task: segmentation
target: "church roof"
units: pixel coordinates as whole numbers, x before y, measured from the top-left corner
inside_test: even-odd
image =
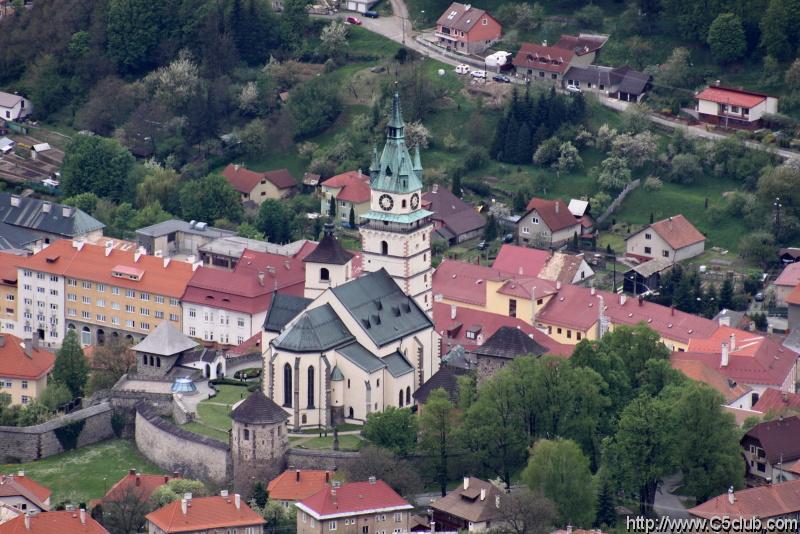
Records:
[[[352,363],[366,372],[371,373],[376,371],[385,367],[384,362],[360,344],[355,342],[338,349],[336,351]]]
[[[400,106],[399,96],[396,92],[393,98],[392,111],[387,128],[387,139],[379,160],[374,159],[370,168],[371,173],[371,188],[375,190],[399,193],[407,193],[422,189],[421,175],[422,169],[410,154],[404,139],[404,131],[405,127]]]
[[[259,389],[254,392],[242,402],[232,411],[231,416],[232,420],[242,423],[260,424],[268,423],[266,424],[284,423],[288,418],[287,413],[271,399],[270,399]]]
[[[433,327],[432,321],[412,298],[408,297],[385,270],[381,269],[331,289],[334,294],[377,346],[382,346],[424,329]]]
[[[383,358],[383,360],[390,374],[395,378],[406,374],[414,370],[413,366],[410,364],[400,352],[395,352]]]
[[[198,344],[190,338],[172,326],[170,321],[163,321],[142,341],[132,348],[134,351],[164,356],[171,356],[196,347]]]
[[[324,227],[324,236],[315,249],[302,260],[306,262],[339,265],[344,265],[353,258],[353,254],[343,248],[334,234],[334,225],[331,223],[326,223]]]
[[[502,326],[481,346],[473,350],[474,354],[480,355],[510,359],[531,354],[538,356],[547,353],[547,349],[539,344],[520,329],[507,326]]]
[[[312,299],[296,296],[278,292],[274,295],[263,326],[265,331],[272,332],[280,332],[288,323],[308,306],[312,301]]]
[[[318,352],[328,350],[353,340],[353,336],[338,317],[333,309],[329,304],[318,307],[304,312],[294,324],[277,337],[273,343],[276,348],[297,352]]]

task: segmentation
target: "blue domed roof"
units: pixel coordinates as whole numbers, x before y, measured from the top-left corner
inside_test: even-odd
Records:
[[[173,393],[192,393],[197,391],[196,386],[190,378],[186,377],[180,377],[175,380],[173,384],[171,389]]]

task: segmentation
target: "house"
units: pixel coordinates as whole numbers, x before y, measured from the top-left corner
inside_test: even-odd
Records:
[[[733,382],[749,386],[752,390],[750,407],[757,402],[761,393],[768,388],[774,388],[788,392],[794,392],[795,388],[797,361],[797,353],[782,346],[771,338],[754,333],[721,326],[710,336],[697,335],[690,340],[685,352],[674,352],[671,358],[675,360],[690,360],[701,361],[720,372]]]
[[[800,248],[792,247],[788,247],[779,249],[779,255],[780,261],[784,264],[792,263],[800,261]]]
[[[131,468],[128,473],[119,480],[109,489],[101,500],[101,504],[117,501],[124,501],[131,494],[136,495],[137,499],[141,501],[148,501],[155,490],[167,483],[173,479],[180,478],[176,475],[171,476],[167,475],[142,474]]]
[[[370,10],[376,4],[378,0],[347,0],[345,5],[343,3],[343,8],[349,11],[353,11],[363,13]]]
[[[757,402],[753,405],[751,409],[756,412],[766,415],[767,414],[779,416],[800,412],[800,394],[782,391],[772,388],[767,388],[760,396]]]
[[[740,329],[746,330],[750,330],[750,320],[745,311],[737,311],[724,308],[711,319],[717,322],[721,326],[729,326]]]
[[[479,532],[486,531],[498,526],[501,519],[500,507],[504,496],[503,492],[489,482],[473,477],[464,477],[463,483],[444,497],[435,500],[429,505],[433,512],[432,519],[438,530]]]
[[[468,55],[481,53],[495,42],[500,39],[502,32],[502,25],[487,12],[483,10],[470,5],[453,2],[444,12],[437,21],[434,35],[436,44],[448,50]]]
[[[800,417],[796,416],[782,417],[776,420],[759,423],[748,431],[740,441],[747,466],[747,473],[751,476],[764,479],[768,482],[778,483],[796,477],[783,473],[784,465],[800,459]]]
[[[251,201],[258,205],[267,199],[285,199],[294,193],[297,183],[287,168],[263,172],[257,172],[251,171],[238,164],[230,164],[223,170],[222,174],[233,188],[240,193],[242,202]]]
[[[516,228],[517,245],[531,246],[539,248],[557,248],[569,243],[576,235],[581,236],[581,225],[570,212],[567,205],[561,199],[551,200],[533,198],[528,204],[526,212],[518,222]]]
[[[655,258],[664,258],[676,263],[696,256],[703,253],[705,244],[705,237],[682,215],[676,215],[666,219],[653,223],[630,235],[626,239],[626,255],[644,261]]]
[[[158,378],[170,377],[172,369],[178,364],[178,360],[186,353],[198,347],[198,343],[183,334],[164,320],[143,340],[130,348],[136,353],[137,375]]]
[[[267,491],[270,499],[278,502],[286,508],[298,501],[301,501],[325,489],[331,481],[331,471],[314,470],[288,469],[270,481],[267,487]]]
[[[726,128],[745,129],[760,129],[763,116],[767,114],[773,114],[778,112],[778,99],[768,95],[740,89],[730,88],[715,85],[707,88],[696,95],[698,119],[702,122]]]
[[[552,253],[548,250],[524,247],[508,244],[503,244],[492,266],[495,269],[514,275],[523,276],[527,275],[564,284],[571,284],[580,282],[594,276],[594,272],[585,260],[583,254],[572,255],[558,252]]]
[[[105,225],[79,209],[70,206],[58,204],[47,201],[0,192],[0,234],[9,246],[2,248],[26,249],[32,252],[37,252],[46,247],[52,242],[61,239],[76,239],[94,243],[102,238]]]
[[[590,212],[590,206],[588,200],[570,199],[568,206],[568,208],[575,218],[580,221],[582,230],[581,235],[582,238],[591,239],[595,233],[595,222]]]
[[[0,333],[15,333],[17,328],[17,268],[15,264],[18,257],[8,253],[0,253]]]
[[[82,507],[79,511],[59,511],[43,512],[32,515],[22,515],[0,525],[0,534],[53,534],[57,533],[94,534],[110,534],[107,530],[87,513]]]
[[[563,78],[565,84],[577,87],[581,90],[628,102],[639,102],[650,87],[652,76],[625,66],[616,68],[594,65],[569,67]]]
[[[148,534],[203,534],[207,532],[226,532],[232,534],[255,534],[262,531],[266,521],[243,502],[239,494],[234,494],[232,498],[228,496],[228,492],[223,490],[219,496],[201,497],[193,498],[188,492],[182,499],[174,501],[148,514],[145,518],[147,520]]]
[[[453,245],[472,239],[480,237],[486,224],[485,218],[471,205],[460,199],[447,188],[434,184],[430,192],[423,193],[422,202],[423,207],[434,213],[431,217],[433,221],[436,235],[445,240],[448,244]]]
[[[200,247],[216,239],[237,236],[235,231],[221,229],[210,227],[207,223],[194,221],[187,222],[177,219],[173,219],[136,230],[136,242],[138,246],[143,248],[147,254],[167,258],[186,259],[192,263],[197,259]]]
[[[561,85],[565,74],[571,67],[585,67],[593,63],[599,50],[603,47],[609,36],[604,35],[581,34],[577,36],[562,35],[559,41],[554,45],[548,45],[546,41],[541,44],[523,43],[520,49],[512,61],[518,75],[530,80],[536,80]]]
[[[784,482],[750,488],[734,492],[731,487],[727,493],[713,498],[687,511],[691,517],[718,520],[722,518],[749,520],[753,518],[764,520],[771,518],[795,518],[800,512],[800,480],[793,480]]]
[[[562,34],[553,47],[572,51],[577,59],[575,64],[586,65],[592,64],[597,58],[599,52],[608,40],[609,36],[604,34],[597,34],[581,33],[577,36]]]
[[[20,471],[15,475],[0,475],[0,504],[10,506],[24,513],[32,513],[45,512],[50,509],[50,504],[51,490],[26,476],[24,471]]]
[[[320,534],[340,530],[347,532],[408,532],[412,506],[383,481],[371,477],[369,481],[340,484],[336,481],[317,493],[296,503],[297,510],[297,534]]]
[[[748,410],[752,408],[750,392],[753,390],[749,386],[735,382],[727,377],[711,365],[703,361],[686,359],[671,359],[670,363],[672,368],[681,372],[690,379],[707,385],[722,395],[726,406],[738,409]]]
[[[241,259],[247,260],[252,259],[245,255],[245,251],[274,255],[290,258],[296,256],[301,258],[308,254],[316,246],[316,242],[304,239],[284,244],[278,244],[234,235],[216,238],[197,247],[198,257],[204,266],[231,271],[235,269]]]
[[[305,172],[303,176],[302,183],[302,187],[303,193],[310,194],[316,192],[319,187],[321,180],[321,175],[309,172]]]
[[[11,139],[7,137],[0,137],[0,154],[4,155],[11,153],[16,145],[16,142]]]
[[[800,263],[791,263],[786,265],[780,274],[771,285],[775,296],[776,304],[779,307],[787,307],[787,299],[789,295],[800,282]]]
[[[531,355],[539,357],[547,353],[548,349],[535,341],[532,335],[528,335],[520,329],[507,326],[502,326],[481,345],[471,351],[474,355],[477,362],[477,376],[479,383],[488,379],[507,364],[519,357]]]
[[[359,171],[349,171],[332,177],[322,182],[321,187],[321,200],[320,213],[333,219],[341,224],[349,224],[349,215],[352,208],[354,213],[355,225],[360,224],[361,217],[370,210],[370,193],[369,176],[363,174]],[[335,213],[330,212],[332,198],[334,199]]]
[[[634,294],[636,296],[658,291],[661,283],[661,277],[669,271],[673,265],[673,260],[665,258],[655,258],[636,265],[623,274],[623,291]]]
[[[55,359],[54,354],[38,347],[33,339],[22,340],[12,334],[1,334],[0,339],[0,393],[10,395],[11,405],[27,405],[38,397],[47,386],[49,373],[53,370]]]
[[[106,336],[122,336],[132,340],[141,340],[159,323],[169,320],[179,332],[182,326],[181,299],[196,267],[187,263],[144,254],[140,251],[115,249],[111,245],[103,246],[77,241],[59,240],[40,252],[18,262],[19,298],[21,302],[37,302],[37,306],[20,306],[18,312],[18,328],[23,336],[37,335],[39,340],[53,346],[60,345],[67,328],[76,331],[83,346],[104,343]]]
[[[33,110],[33,106],[29,100],[17,94],[12,94],[4,92],[0,92],[0,120],[11,121],[16,121],[29,115]]]
[[[786,298],[786,301],[788,309],[788,326],[790,330],[792,330],[800,328],[800,283],[789,294]]]

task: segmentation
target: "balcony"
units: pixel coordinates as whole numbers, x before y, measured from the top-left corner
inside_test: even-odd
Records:
[[[434,34],[437,38],[440,38],[454,42],[458,42],[458,41],[457,37],[452,34],[442,32],[438,31],[435,31]]]

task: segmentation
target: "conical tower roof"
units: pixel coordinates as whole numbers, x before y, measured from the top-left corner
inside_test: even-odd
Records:
[[[387,127],[386,142],[378,162],[370,166],[371,178],[371,186],[373,190],[404,194],[422,189],[421,174],[422,176],[421,162],[418,167],[410,154],[404,138],[404,123],[398,93],[394,93],[391,115]]]
[[[401,129],[404,128],[404,124],[401,107],[399,93],[395,92],[393,97],[392,110],[391,116],[389,122],[387,126],[391,128]]]
[[[242,423],[255,424],[276,424],[283,423],[288,419],[288,415],[280,406],[270,399],[259,389],[254,392],[236,407],[231,414],[231,418],[235,421]]]
[[[339,265],[343,265],[352,259],[353,254],[343,248],[334,234],[334,225],[331,223],[326,223],[324,227],[324,234],[323,238],[314,250],[302,260],[306,262]]]

